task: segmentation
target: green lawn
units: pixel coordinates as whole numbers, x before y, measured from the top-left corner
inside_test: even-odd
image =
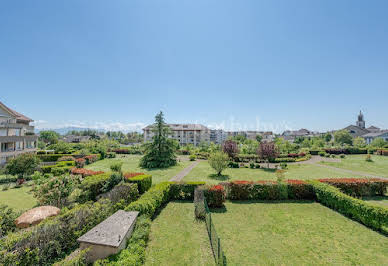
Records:
[[[373,162],[369,162],[365,161],[366,155],[347,155],[345,159],[341,159],[341,162],[321,162],[319,163],[335,167],[340,168],[368,173],[374,175],[385,177],[388,177],[388,156],[381,156],[373,155],[372,158]]]
[[[178,165],[165,169],[146,170],[139,167],[139,163],[141,156],[139,155],[118,155],[117,158],[111,159],[105,159],[94,163],[90,165],[86,166],[86,168],[91,169],[97,171],[106,171],[104,172],[110,171],[110,165],[118,161],[124,162],[122,168],[124,172],[142,172],[147,173],[152,175],[153,179],[153,184],[159,183],[164,181],[168,181],[178,173],[191,164],[192,163],[188,161],[184,161],[178,162]]]
[[[194,215],[194,205],[190,202],[170,202],[161,212],[152,223],[150,237],[146,252],[146,260],[145,265],[215,265],[206,229],[205,223],[196,221]]]
[[[240,201],[240,202],[226,202],[226,212],[213,212],[212,217],[224,250],[228,265],[388,265],[388,238],[317,203],[305,201],[280,203],[272,202],[258,202]]]
[[[187,181],[205,181],[208,183],[217,183],[221,181],[244,180],[276,180],[276,176],[274,171],[270,171],[263,169],[237,168],[228,168],[223,173],[224,176],[219,178],[211,176],[216,172],[210,167],[207,161],[202,161],[182,180]],[[346,173],[310,164],[289,164],[285,176],[288,179],[314,179],[323,178],[346,177],[350,177],[348,173]],[[353,175],[351,177],[358,177]]]
[[[19,211],[24,211],[33,208],[37,203],[36,199],[33,196],[32,192],[30,192],[31,188],[31,187],[27,186],[23,186],[20,188],[15,188],[11,189],[11,188],[5,191],[0,191],[0,205],[3,204],[7,205],[12,208]]]

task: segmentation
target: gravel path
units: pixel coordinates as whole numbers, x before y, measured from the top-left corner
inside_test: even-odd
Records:
[[[189,166],[184,169],[175,176],[168,181],[173,181],[178,182],[182,180],[191,170],[199,164],[199,161],[196,161],[194,162]]]

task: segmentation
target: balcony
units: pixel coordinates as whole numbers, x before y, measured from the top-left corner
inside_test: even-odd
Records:
[[[0,142],[12,142],[25,141],[23,142],[30,141],[37,141],[38,137],[39,136],[33,135],[26,135],[24,136],[0,136]]]

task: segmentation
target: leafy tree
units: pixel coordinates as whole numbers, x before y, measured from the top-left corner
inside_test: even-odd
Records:
[[[371,143],[370,145],[377,148],[383,148],[387,143],[384,139],[380,138],[375,138]]]
[[[267,161],[268,165],[267,165],[269,169],[269,162],[275,159],[279,154],[278,149],[274,142],[263,142],[261,143],[260,143],[257,153],[260,159]]]
[[[223,144],[222,148],[223,152],[227,154],[231,159],[234,159],[235,157],[239,152],[239,150],[236,142],[232,140],[226,140]]]
[[[347,130],[339,130],[334,133],[334,139],[336,143],[343,145],[345,144],[352,145],[353,138]]]
[[[57,143],[60,136],[57,132],[50,130],[46,131],[41,131],[39,134],[39,140],[40,140],[48,144],[53,144]]]
[[[13,209],[5,205],[0,205],[0,239],[8,233],[16,230],[16,227],[14,222],[18,215],[17,213],[13,211]]]
[[[364,138],[360,137],[358,137],[353,140],[353,144],[355,147],[362,148],[366,146],[366,142]]]
[[[39,165],[40,161],[40,159],[34,154],[26,153],[20,155],[13,159],[12,159],[7,163],[6,168],[7,173],[13,175],[17,175],[20,179],[24,177],[25,176],[33,174],[33,173]]]
[[[260,135],[256,135],[256,139],[258,143],[259,141],[259,144],[262,140],[264,138]]]
[[[332,134],[330,133],[326,133],[324,136],[324,138],[326,142],[330,142],[332,139]]]
[[[62,141],[60,141],[56,143],[48,146],[49,147],[47,148],[55,151],[55,153],[60,153],[67,154],[71,153],[73,149],[73,145],[69,143]]]
[[[210,155],[208,159],[209,165],[216,171],[218,176],[221,176],[222,171],[226,169],[228,166],[229,162],[229,158],[228,154],[225,153],[220,151],[218,151],[211,154]]]
[[[175,150],[177,149],[177,143],[168,137],[170,130],[164,121],[164,116],[162,112],[161,112],[155,116],[155,123],[153,129],[154,135],[152,141],[148,143],[144,144],[144,155],[140,161],[140,167],[147,168],[164,168],[176,165],[177,162],[175,154]]]

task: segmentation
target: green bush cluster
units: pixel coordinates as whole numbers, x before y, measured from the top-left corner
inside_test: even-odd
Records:
[[[138,185],[139,193],[142,194],[149,190],[151,188],[152,184],[152,175],[142,174],[144,175],[140,175],[129,178],[125,178],[125,181],[129,183],[134,183]]]
[[[259,160],[258,155],[254,154],[238,154],[235,158],[235,162],[245,162],[247,163],[252,161],[259,162]]]
[[[329,185],[315,181],[310,181],[313,187],[317,197],[318,201],[324,205],[337,211],[351,218],[360,222],[365,225],[377,230],[388,232],[388,209],[379,206],[375,206],[368,203],[364,201],[354,198],[341,192],[339,189]]]
[[[73,250],[77,248],[78,244],[76,239],[85,233],[119,209],[127,205],[137,197],[137,188],[133,184],[133,189],[129,194],[118,202],[111,202],[110,200],[102,199],[95,203],[90,202],[83,204],[79,204],[71,209],[62,209],[61,214],[55,217],[46,220],[28,230],[24,230],[9,234],[0,240],[0,265],[15,265],[16,262],[20,265],[45,265],[52,264],[56,259],[62,258]]]
[[[189,160],[191,161],[195,161],[196,159],[196,155],[193,154],[189,156]]]
[[[140,197],[137,201],[133,202],[124,209],[127,211],[138,211],[142,215],[146,215],[152,217],[155,213],[157,209],[161,207],[161,205],[165,203],[169,200],[169,196],[171,184],[167,182],[162,182],[152,187]]]
[[[58,159],[63,157],[66,156],[73,156],[73,154],[38,154],[38,158],[39,157],[41,161],[46,162],[54,162],[58,161]]]
[[[16,230],[16,227],[14,222],[17,217],[18,217],[18,213],[17,213],[11,208],[5,205],[0,205],[0,238],[4,237],[7,234]]]
[[[271,162],[277,163],[281,163],[286,162],[284,163],[296,162],[297,159],[295,158],[289,157],[285,157],[287,158],[276,158]]]
[[[178,183],[173,182],[171,183],[170,192],[170,199],[175,200],[193,200],[194,198],[194,193],[195,189],[199,186],[205,185],[205,182],[176,182]]]
[[[236,182],[225,183],[222,185],[226,186],[227,198],[234,200],[274,200],[297,199],[315,199],[314,193],[312,188],[309,184],[302,182],[295,183],[281,182],[270,182],[272,181],[258,183],[246,181],[234,181]]]
[[[72,168],[75,167],[75,161],[60,161],[55,164],[56,165],[51,165],[43,166],[41,167],[41,171],[44,173],[52,173],[55,175],[59,175],[69,173]]]
[[[114,175],[114,173],[102,173],[104,174],[93,175],[85,177],[85,178],[81,183],[79,187],[82,190],[77,201],[80,202],[84,202],[92,200],[92,201],[96,200],[96,197],[101,194],[106,192],[115,185],[117,184],[122,180],[116,180],[115,184],[112,181],[112,175]],[[109,184],[109,186],[106,185]]]

